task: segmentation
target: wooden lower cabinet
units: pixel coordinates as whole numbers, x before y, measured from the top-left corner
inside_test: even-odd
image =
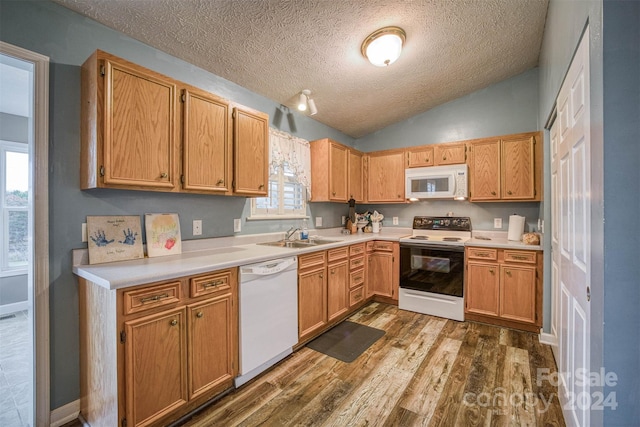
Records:
[[[328,265],[327,301],[328,321],[332,321],[336,319],[347,312],[349,308],[349,270],[348,259],[333,263]]]
[[[325,267],[323,263],[322,267],[309,271],[300,271],[298,277],[298,304],[299,340],[302,341],[324,327],[327,323],[327,292]],[[298,257],[303,259],[303,256]]]
[[[149,426],[166,425],[231,387],[238,368],[238,342],[237,267],[211,273],[119,290],[110,290],[80,277],[81,371],[81,413],[90,425],[129,426]]]
[[[367,278],[371,294],[381,298],[382,302],[386,299],[393,301],[398,301],[399,283],[399,243],[395,242],[379,241],[372,242],[372,250],[368,255],[368,273]]]
[[[465,319],[485,322],[534,332],[538,332],[542,324],[542,255],[536,251],[479,248],[474,247],[466,247],[465,299]]]

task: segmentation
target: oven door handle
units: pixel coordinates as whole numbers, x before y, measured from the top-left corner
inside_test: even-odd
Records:
[[[400,243],[400,248],[405,248],[428,249],[453,252],[464,252],[464,246],[445,245],[414,243]]]

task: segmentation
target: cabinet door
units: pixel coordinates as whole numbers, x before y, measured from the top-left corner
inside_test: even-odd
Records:
[[[501,195],[500,190],[501,176],[499,171],[501,163],[500,158],[501,153],[499,140],[483,141],[471,144],[470,181],[470,201],[485,200],[499,200]]]
[[[364,165],[362,153],[351,150],[349,150],[348,163],[348,189],[349,195],[348,200],[352,198],[359,203],[364,201]]]
[[[465,155],[465,145],[462,143],[458,144],[438,144],[434,145],[434,159],[435,165],[462,164],[466,162]]]
[[[534,154],[534,137],[528,137],[519,139],[506,139],[502,141],[502,198],[507,200],[512,199],[531,199],[535,198]]]
[[[327,299],[325,269],[299,273],[298,282],[299,338],[302,340],[311,335],[318,329],[327,324],[327,307],[326,303]]]
[[[227,101],[199,91],[189,90],[183,90],[183,189],[204,192],[227,192],[231,190],[230,181],[231,161],[232,157],[231,148],[232,140],[231,121],[229,105]]]
[[[368,276],[370,285],[372,286],[372,294],[393,298],[398,298],[394,295],[393,288],[393,256],[391,253],[375,252],[370,255],[369,272]]]
[[[237,360],[237,313],[233,298],[232,293],[225,293],[214,298],[189,306],[187,312],[189,320],[188,338],[189,372],[189,398],[192,399],[234,378],[236,373]]]
[[[368,202],[405,202],[405,197],[404,184],[405,180],[404,169],[404,152],[398,152],[382,155],[368,156],[368,168],[367,191]]]
[[[234,107],[234,193],[239,195],[262,196],[267,196],[269,147],[268,136],[268,115],[260,112],[243,107]]]
[[[327,297],[328,321],[331,321],[336,318],[345,313],[349,307],[349,274],[348,261],[346,260],[341,262],[328,265],[328,272]]]
[[[347,173],[348,149],[341,145],[330,143],[329,146],[329,199],[332,201],[347,201]]]
[[[169,80],[164,80],[154,74],[147,74],[145,70],[122,64],[114,60],[104,60],[104,124],[103,161],[101,173],[105,186],[130,186],[169,190],[176,186],[176,152],[178,145],[178,126],[176,85]]]
[[[126,417],[129,426],[145,426],[150,425],[187,403],[186,340],[186,311],[184,307],[130,321],[125,323],[126,340],[125,347]]]
[[[409,150],[407,155],[408,159],[407,167],[411,168],[415,167],[419,167],[434,166],[434,151],[433,147],[426,147],[424,148]]]
[[[469,262],[467,268],[467,286],[465,294],[466,306],[466,312],[484,315],[499,316],[499,280],[500,276],[498,264],[486,264]]]
[[[521,322],[536,323],[535,310],[536,297],[535,293],[536,285],[536,267],[502,265],[500,269],[500,279],[501,283],[500,294],[500,316],[505,319],[515,320]]]

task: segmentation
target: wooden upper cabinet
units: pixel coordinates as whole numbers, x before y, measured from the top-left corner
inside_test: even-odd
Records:
[[[534,163],[535,139],[532,135],[524,138],[506,139],[502,141],[502,184],[503,189],[502,196],[503,199],[534,199],[536,195],[535,186],[535,161]]]
[[[329,200],[338,201],[344,201],[348,200],[347,187],[348,182],[347,179],[348,149],[341,145],[334,143],[329,143]]]
[[[363,166],[362,153],[327,138],[310,142],[311,152],[311,177],[312,181],[311,194],[311,201],[316,202],[322,201],[347,202],[352,196],[358,201],[363,201],[362,186]]]
[[[470,201],[522,201],[527,200],[536,201],[541,199],[540,167],[542,154],[539,146],[536,142],[536,137],[540,134],[536,132],[496,138],[474,140],[469,142],[470,154],[469,166],[470,172]]]
[[[268,172],[269,142],[268,115],[264,113],[244,107],[235,106],[233,114],[234,124],[234,194],[249,196],[266,196],[268,192]]]
[[[470,160],[470,168],[471,172],[470,183],[470,192],[474,201],[485,200],[499,200],[501,196],[500,185],[501,187],[501,163],[500,159],[501,153],[501,147],[500,140],[486,140],[473,143]]]
[[[407,168],[419,167],[434,166],[434,147],[423,147],[425,146],[411,149],[407,152]]]
[[[182,94],[183,108],[183,166],[182,183],[184,190],[192,190],[200,192],[231,193],[232,145],[231,113],[228,101],[205,92],[194,89],[185,89]]]
[[[451,144],[448,143],[444,144],[434,144],[434,164],[437,165],[462,164],[466,163],[465,152],[465,143],[455,143]]]
[[[359,203],[364,202],[364,157],[362,153],[354,150],[349,150],[348,161],[348,192],[349,192],[347,200],[352,198]]]
[[[403,151],[397,151],[395,152],[381,152],[369,153],[367,156],[368,167],[367,186],[367,202],[405,202],[405,155]]]
[[[152,71],[101,51],[97,51],[82,65],[81,152],[81,185],[83,189],[102,187],[167,191],[171,191],[177,186],[179,138],[179,122],[176,84],[172,80]]]

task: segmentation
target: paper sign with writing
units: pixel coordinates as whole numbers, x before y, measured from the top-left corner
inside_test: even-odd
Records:
[[[87,216],[87,230],[89,257],[89,263],[94,264],[110,262],[143,258],[144,254],[143,250],[140,216]]]
[[[181,253],[181,239],[180,226],[178,214],[145,214],[145,224],[147,248],[147,252],[149,257],[179,254]]]

